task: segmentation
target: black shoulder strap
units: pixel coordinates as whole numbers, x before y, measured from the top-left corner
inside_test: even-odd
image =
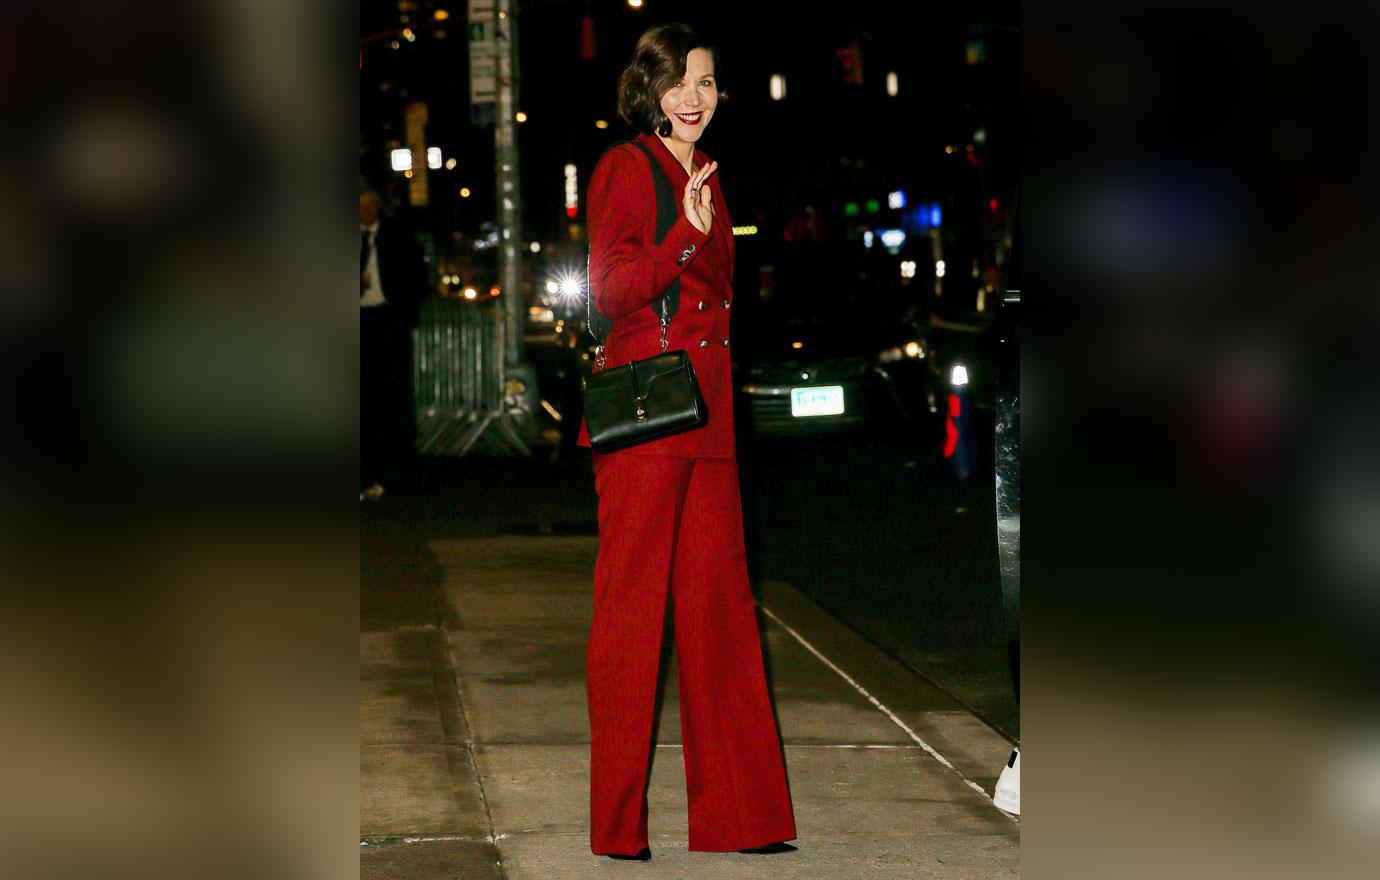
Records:
[[[669,180],[658,162],[644,144],[636,141],[627,141],[612,145],[609,150],[615,149],[625,144],[630,144],[642,152],[649,161],[655,194],[656,210],[655,243],[660,244],[665,238],[678,219],[674,194]],[[586,327],[599,344],[603,343],[611,327],[612,321],[595,309],[592,282],[587,263],[586,277],[591,287],[587,300]],[[660,322],[664,312],[667,320],[676,314],[679,304],[680,282],[678,277],[671,281],[661,297],[649,306]]]

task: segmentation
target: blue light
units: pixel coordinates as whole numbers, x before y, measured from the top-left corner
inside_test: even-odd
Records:
[[[928,207],[924,205],[920,205],[905,211],[901,215],[903,228],[910,234],[923,234],[929,230],[929,220]]]
[[[929,207],[929,225],[932,227],[939,227],[942,222],[942,213],[938,203],[932,203]]]

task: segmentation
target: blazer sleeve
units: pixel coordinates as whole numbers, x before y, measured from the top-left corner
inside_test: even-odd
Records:
[[[623,317],[651,304],[700,252],[708,239],[682,213],[659,246],[649,232],[655,228],[656,201],[649,164],[644,154],[632,147],[620,147],[609,152],[597,166],[591,178],[587,203],[590,241],[589,282],[596,309],[611,320]]]

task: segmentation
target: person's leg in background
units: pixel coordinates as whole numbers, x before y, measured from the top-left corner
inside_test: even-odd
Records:
[[[361,498],[373,499],[378,496],[372,487],[382,486],[384,464],[387,458],[388,426],[387,406],[389,387],[386,373],[381,370],[387,356],[386,329],[381,306],[360,309],[360,380],[359,405],[360,435],[360,480]]]
[[[391,484],[415,459],[416,417],[412,383],[413,371],[412,331],[402,314],[390,305],[361,308],[360,338],[361,466],[361,486],[372,499],[381,495],[377,488]]]
[[[760,635],[746,564],[737,470],[734,459],[696,459],[679,524],[672,578],[680,706],[689,807],[689,850],[732,851],[793,839],[796,835],[781,746],[766,684]]]
[[[692,460],[625,452],[594,456],[600,537],[594,587],[594,616],[587,651],[587,692],[591,731],[590,790],[591,851],[597,854],[635,854],[648,845],[646,789],[664,620],[677,524],[693,466]]]

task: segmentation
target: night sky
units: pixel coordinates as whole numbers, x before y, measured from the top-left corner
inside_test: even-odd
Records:
[[[648,0],[642,10],[631,10],[623,0],[531,0],[519,3],[520,107],[530,119],[518,128],[525,213],[524,238],[547,241],[566,237],[563,166],[570,161],[578,166],[582,199],[592,165],[607,146],[632,134],[615,112],[615,83],[639,34],[653,23],[680,20],[696,26],[720,47],[720,88],[727,93],[700,145],[720,163],[722,186],[735,223],[756,223],[776,233],[807,204],[837,226],[846,202],[882,198],[892,189],[905,189],[912,200],[940,201],[955,225],[996,197],[1005,205],[1015,198],[1017,164],[1017,8],[1014,2],[951,4],[852,2],[845,4]],[[402,105],[407,99],[428,101],[428,141],[459,161],[456,170],[433,172],[433,199],[424,221],[471,236],[494,215],[492,133],[471,123],[464,2],[422,0],[400,14],[398,0],[362,0],[361,172],[387,180],[387,141],[402,138]],[[836,51],[855,41],[861,55],[863,83],[847,83]],[[400,28],[401,14],[408,14],[418,39],[391,50],[388,30]],[[581,19],[594,20],[596,58],[582,60]],[[775,72],[787,77],[786,100],[771,101],[768,81]],[[980,38],[985,59],[979,65],[965,63],[969,45]],[[988,135],[972,162],[964,152],[980,127]],[[884,85],[890,71],[898,73],[899,94],[889,98]],[[473,189],[472,199],[456,198],[459,185]],[[452,18],[436,23],[434,9],[447,9]],[[596,119],[608,120],[610,128],[596,129]]]

